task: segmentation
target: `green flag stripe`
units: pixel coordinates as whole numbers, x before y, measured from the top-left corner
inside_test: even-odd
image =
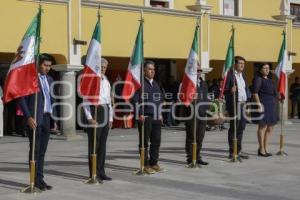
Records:
[[[139,31],[137,37],[136,36],[135,47],[134,52],[132,57],[131,64],[133,66],[141,64],[143,61],[143,55],[144,57],[143,52],[143,22],[141,22],[139,27]]]
[[[230,40],[226,56],[226,58],[224,66],[225,69],[223,70],[226,72],[233,66],[234,62],[234,45],[233,43],[234,39],[234,35],[232,35]]]
[[[279,63],[283,60],[284,52],[286,48],[286,35],[284,31],[283,36],[283,40],[280,51],[278,59],[278,63]]]
[[[199,56],[199,26],[196,26],[195,32],[194,34],[194,38],[192,46],[192,50],[198,54]]]
[[[95,27],[92,38],[96,40],[100,43],[101,43],[101,35],[100,22],[97,22],[95,26]]]

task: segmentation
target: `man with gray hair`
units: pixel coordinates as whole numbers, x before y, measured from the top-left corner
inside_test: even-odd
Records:
[[[104,180],[111,181],[109,180],[113,180],[105,174],[105,170],[106,146],[107,138],[110,128],[112,128],[113,116],[113,111],[111,95],[111,86],[105,74],[108,66],[108,61],[102,57],[101,62],[101,79],[99,97],[99,104],[97,107],[97,119],[94,119],[95,113],[95,106],[91,106],[87,104],[83,107],[89,125],[93,125],[98,124],[96,131],[96,139],[97,169],[97,173],[96,171],[98,181],[101,182]],[[91,155],[93,152],[93,133],[94,127],[87,128],[88,138],[88,145],[89,165],[90,177],[92,177],[92,166]]]

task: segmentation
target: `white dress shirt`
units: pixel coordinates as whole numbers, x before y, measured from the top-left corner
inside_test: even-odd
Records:
[[[52,113],[51,96],[50,91],[50,87],[47,79],[47,75],[44,75],[38,74],[39,78],[42,88],[42,90],[44,98],[44,112],[46,113],[50,113],[50,114]],[[41,77],[45,77],[45,82],[41,79],[44,79]],[[45,83],[45,86],[48,88],[44,88],[44,84],[42,83]],[[48,96],[47,95],[46,93],[45,95],[46,90],[47,92],[48,90]],[[51,97],[49,99],[46,97]],[[51,102],[48,102],[49,101]]]
[[[109,122],[113,122],[113,112],[111,94],[111,86],[106,76],[105,75],[101,75],[102,80],[100,82],[100,93],[99,91],[100,96],[99,105],[105,105],[105,104],[109,106]],[[93,118],[91,114],[90,107],[88,101],[84,99],[84,101],[83,99],[84,104],[83,108],[86,116],[88,120],[94,119]]]
[[[152,87],[153,85],[153,79],[148,79],[150,78],[145,77],[150,83]]]
[[[247,101],[246,86],[245,81],[243,77],[243,74],[240,72],[239,74],[236,70],[234,73],[235,73],[235,77],[237,82],[238,96],[238,102],[243,102]]]

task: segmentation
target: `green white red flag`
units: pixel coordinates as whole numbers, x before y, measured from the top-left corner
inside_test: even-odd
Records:
[[[129,100],[133,95],[141,86],[141,70],[143,63],[144,59],[143,40],[143,21],[141,21],[140,24],[138,33],[135,41],[135,45],[133,51],[129,64],[122,93],[122,96],[125,101],[129,101]]]
[[[187,107],[193,100],[194,96],[196,92],[197,80],[197,68],[199,64],[199,31],[200,29],[198,25],[197,25],[195,30],[194,37],[192,45],[187,62],[185,69],[185,71],[179,93],[179,97],[182,103],[183,102]]]
[[[225,61],[223,69],[223,76],[222,74],[223,79],[223,83],[221,87],[220,99],[221,97],[222,99],[224,95],[224,91],[225,87],[228,77],[228,73],[232,68],[234,64],[234,51],[234,29],[232,29],[232,33],[228,47]]]
[[[39,86],[37,69],[36,67],[37,63],[36,59],[39,53],[40,32],[41,18],[41,9],[39,9],[38,13],[33,19],[25,34],[22,39],[21,43],[18,48],[14,58],[11,64],[5,81],[4,88],[3,99],[4,103],[7,103],[14,99],[29,95],[35,93],[39,91]]]
[[[278,82],[278,91],[282,98],[283,99],[285,99],[286,87],[286,68],[288,59],[288,55],[286,47],[286,34],[284,31],[283,35],[283,39],[279,55],[278,60],[278,64],[276,70],[275,68],[275,73],[279,81]]]
[[[98,105],[100,100],[99,97],[100,91],[101,69],[101,53],[102,55],[101,48],[101,31],[100,22],[98,21],[95,26],[95,28],[89,46],[84,67],[83,73],[81,77],[79,88],[79,91],[83,98],[88,101],[93,105]]]

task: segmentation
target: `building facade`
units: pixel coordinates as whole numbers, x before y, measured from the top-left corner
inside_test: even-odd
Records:
[[[97,10],[100,4],[101,17],[103,54],[110,62],[110,68],[108,75],[111,80],[124,76],[130,58],[139,24],[140,12],[144,12],[144,54],[146,58],[156,60],[159,72],[157,78],[163,84],[164,80],[171,76],[180,81],[182,78],[186,61],[192,41],[196,22],[200,21],[201,31],[200,35],[201,63],[207,80],[221,77],[224,61],[231,32],[231,27],[234,26],[236,30],[235,51],[237,55],[242,55],[247,59],[246,72],[250,84],[256,67],[261,62],[269,62],[276,66],[284,29],[287,34],[287,46],[289,53],[289,64],[288,68],[289,78],[288,84],[290,84],[295,76],[300,76],[300,0],[166,0],[42,0],[43,11],[41,33],[42,40],[41,47],[41,52],[46,52],[51,54],[55,57],[57,64],[55,68],[60,74],[61,79],[76,84],[76,75],[82,68],[81,61],[87,51],[88,45],[77,44],[74,40],[79,40],[89,42],[97,19]],[[0,25],[3,29],[0,33],[0,74],[3,78],[25,31],[37,9],[39,0],[1,0],[0,5]],[[74,124],[65,124],[64,128],[70,132],[74,131]],[[285,104],[285,117],[288,112],[288,104]],[[74,95],[69,101],[76,103]],[[67,92],[68,88],[62,90]]]

